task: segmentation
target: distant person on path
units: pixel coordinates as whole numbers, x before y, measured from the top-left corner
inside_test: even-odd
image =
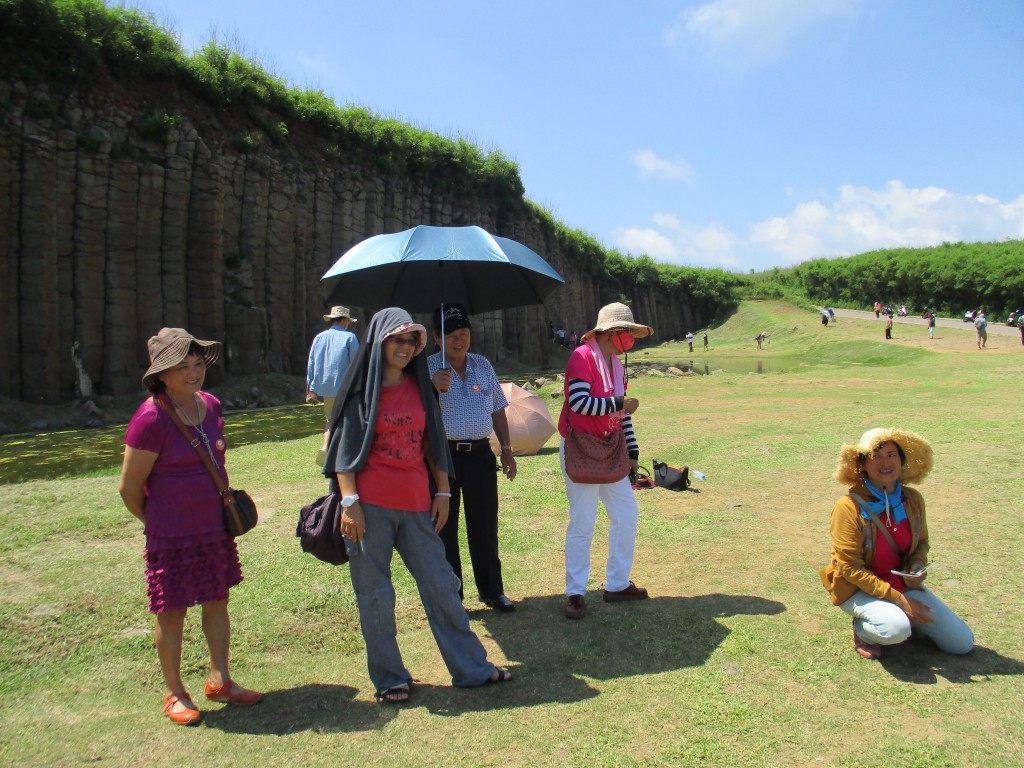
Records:
[[[403,704],[409,700],[412,677],[403,662],[398,645],[391,563],[396,549],[414,579],[432,634],[455,686],[468,687],[512,680],[512,674],[489,663],[458,596],[459,583],[444,555],[444,547],[437,534],[448,520],[451,462],[441,414],[430,379],[425,354],[426,330],[400,308],[386,308],[373,315],[353,365],[355,369],[338,392],[324,472],[331,481],[332,490],[342,495],[341,532],[349,542],[349,570],[358,609],[370,677],[382,704]]]
[[[703,333],[703,349],[704,351],[708,351],[708,345],[709,347],[708,338],[708,334],[705,330]]]
[[[831,307],[827,307],[826,310],[828,313],[830,319],[833,323],[835,322],[835,318],[836,316],[833,308]]]
[[[930,339],[934,339],[934,333],[936,325],[936,313],[932,312],[929,316],[928,323],[929,335]]]
[[[932,448],[922,436],[905,430],[875,428],[864,433],[856,445],[842,445],[835,479],[849,487],[849,492],[835,503],[830,520],[832,543],[831,563],[819,572],[833,603],[853,618],[854,650],[865,659],[880,659],[883,645],[902,643],[915,631],[931,639],[944,653],[966,654],[973,648],[974,638],[970,627],[924,585],[929,559],[929,534],[922,494],[904,484],[921,482],[933,466]]]
[[[693,352],[693,341],[694,335],[689,331],[684,335],[689,347],[689,352]]]
[[[879,318],[881,309],[881,305],[879,301],[876,301],[873,310],[875,314],[877,319]]]
[[[892,337],[893,317],[890,313],[887,317],[885,324],[885,338],[891,341]]]
[[[979,309],[975,316],[974,324],[976,328],[977,336],[977,344],[979,350],[985,348],[987,340],[987,318],[983,311]]]
[[[1021,334],[1021,342],[1024,346],[1024,313],[1021,313],[1017,320],[1017,325],[1019,330]]]
[[[756,349],[761,350],[763,341],[768,335],[764,332],[760,332],[755,338],[756,345]]]
[[[823,307],[820,311],[821,317],[821,324],[827,327],[829,320],[829,314],[827,310]]]
[[[580,345],[568,360],[563,387],[563,401],[558,427],[561,437],[560,458],[569,506],[569,519],[565,543],[566,587],[567,603],[564,612],[567,619],[582,619],[585,612],[585,598],[590,570],[590,555],[599,502],[603,502],[609,518],[609,539],[603,600],[609,602],[647,599],[648,591],[630,581],[638,524],[638,506],[628,473],[617,481],[601,484],[573,482],[566,471],[566,440],[569,428],[600,438],[607,438],[622,430],[625,447],[634,474],[638,468],[639,450],[630,416],[640,407],[638,400],[626,395],[627,382],[625,370],[617,355],[629,352],[636,339],[651,336],[653,329],[635,322],[630,308],[623,303],[613,303],[601,308],[595,327],[584,334]]]
[[[324,321],[330,323],[330,327],[315,336],[310,349],[307,367],[307,402],[312,402],[317,397],[324,399],[325,417],[325,427],[322,446],[317,455],[317,463],[322,467],[328,442],[328,432],[337,391],[348,368],[355,356],[358,346],[358,338],[348,328],[354,321],[348,308],[339,305],[332,307],[329,314],[323,315]]]
[[[574,329],[570,334],[570,348],[573,349],[578,345],[578,335]]]
[[[444,305],[443,337],[441,306],[433,313],[433,335],[435,343],[443,349],[446,367],[442,369],[442,353],[433,354],[427,359],[432,383],[437,392],[452,462],[454,476],[450,485],[451,499],[447,521],[440,532],[446,558],[460,582],[459,595],[463,598],[463,575],[459,542],[459,519],[460,499],[463,507],[468,546],[476,585],[481,602],[501,612],[514,612],[515,606],[505,594],[499,550],[497,470],[489,439],[492,430],[497,437],[500,448],[500,470],[511,481],[516,477],[517,465],[512,451],[505,409],[508,403],[492,366],[484,356],[470,353],[472,326],[464,306],[456,304]]]
[[[232,681],[229,672],[230,621],[228,611],[229,590],[243,580],[235,540],[225,531],[221,494],[196,450],[206,451],[227,484],[221,403],[202,389],[207,368],[220,357],[221,342],[198,340],[182,328],[162,328],[147,344],[151,364],[141,380],[152,395],[141,404],[128,425],[119,491],[126,508],[144,524],[146,573],[150,612],[156,615],[155,641],[166,690],[162,711],[174,724],[197,725],[203,716],[186,691],[181,674],[184,623],[187,609],[199,605],[202,610],[202,626],[210,654],[209,675],[204,689],[207,700],[244,706],[257,703],[263,696]],[[194,445],[187,441],[170,414],[172,408],[195,435]]]

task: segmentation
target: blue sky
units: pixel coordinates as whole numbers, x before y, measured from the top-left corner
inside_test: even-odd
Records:
[[[132,0],[120,4],[149,12],[191,51],[214,37],[291,83],[443,135],[466,138],[486,150],[499,149],[519,166],[527,197],[610,248],[664,262],[745,272],[881,248],[1024,238],[1024,3],[1017,0],[678,0],[523,0],[495,3],[478,0],[292,0]]]

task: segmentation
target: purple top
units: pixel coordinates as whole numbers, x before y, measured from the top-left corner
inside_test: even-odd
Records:
[[[135,449],[155,452],[159,456],[144,483],[146,520],[145,533],[148,537],[178,537],[224,531],[220,495],[212,478],[196,451],[183,435],[165,409],[149,398],[140,405],[128,426],[124,443]],[[225,482],[227,478],[224,463],[226,445],[223,438],[223,422],[219,400],[206,392],[199,392],[206,408],[206,414],[201,426],[209,438],[215,461]],[[189,429],[199,438],[199,430],[186,424]],[[205,445],[200,441],[198,448],[205,451]]]

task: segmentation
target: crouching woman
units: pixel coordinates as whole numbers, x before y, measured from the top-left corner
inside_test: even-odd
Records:
[[[915,631],[929,638],[945,653],[966,654],[973,648],[974,636],[968,625],[925,586],[930,544],[923,495],[904,483],[920,483],[932,468],[932,448],[922,436],[905,430],[875,428],[864,433],[856,445],[843,445],[835,478],[849,487],[849,492],[837,501],[831,513],[832,563],[819,572],[833,602],[853,618],[854,650],[864,658],[877,659],[882,656],[882,646],[904,642]]]

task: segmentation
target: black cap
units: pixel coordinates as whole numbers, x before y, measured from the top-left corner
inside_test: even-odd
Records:
[[[458,329],[465,328],[472,329],[472,326],[464,306],[457,304],[443,304],[444,314],[444,327],[443,329],[446,334]],[[441,332],[441,313],[442,307],[438,307],[433,314],[433,327],[435,331]]]

